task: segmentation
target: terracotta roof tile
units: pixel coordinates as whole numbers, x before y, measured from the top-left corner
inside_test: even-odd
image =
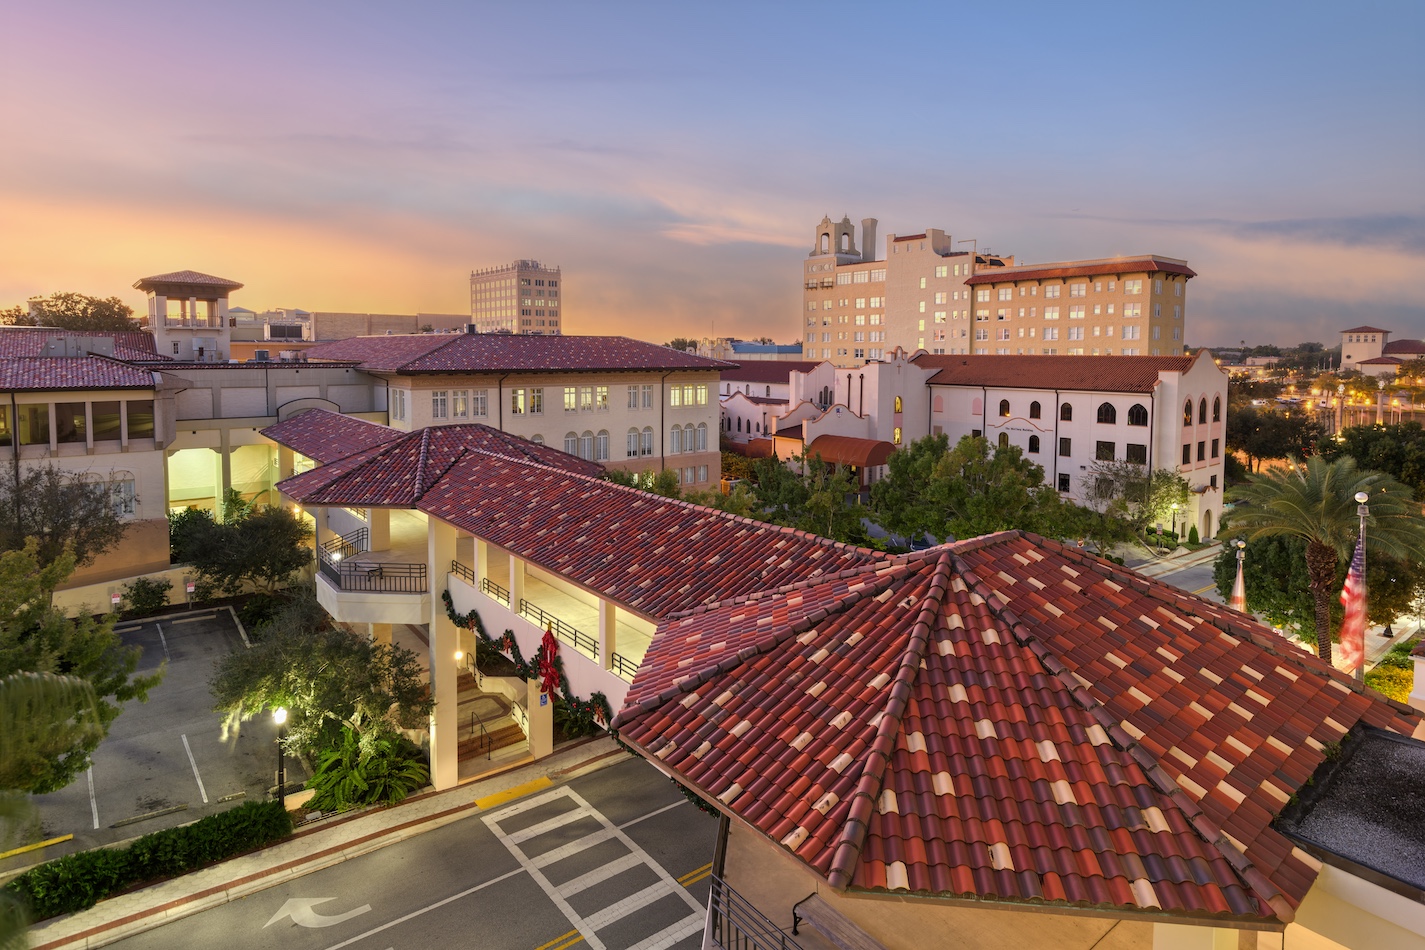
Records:
[[[1181,263],[1151,256],[1145,256],[1098,262],[1069,262],[1034,265],[1023,265],[978,272],[966,280],[965,284],[986,284],[1005,283],[1024,280],[1058,279],[1087,276],[1123,275],[1139,273],[1163,273],[1191,278],[1198,276],[1192,269]]]
[[[1004,388],[1025,387],[1089,391],[1150,393],[1158,382],[1160,372],[1182,372],[1187,370],[1198,357],[1102,356],[1068,359],[1053,355],[921,355],[912,360],[919,366],[939,370],[927,381],[931,385],[987,386]]]
[[[729,382],[767,384],[787,384],[793,372],[809,373],[822,363],[815,361],[780,360],[746,360],[737,367],[721,370],[720,379]]]
[[[614,722],[624,739],[663,762],[679,779],[797,855],[836,887],[1011,901],[1050,901],[1110,909],[1264,920],[1289,920],[1316,874],[1271,824],[1278,811],[1324,760],[1324,747],[1300,740],[1308,732],[1335,741],[1359,720],[1409,734],[1418,714],[1353,689],[1349,680],[1242,616],[1045,539],[1010,532],[861,566],[813,581],[728,599],[664,621]]]
[[[0,390],[9,391],[84,390],[95,389],[155,389],[154,373],[121,362],[100,357],[25,357],[21,358],[0,359]]]
[[[243,283],[190,270],[183,270],[154,276],[142,278],[133,285],[135,289],[148,290],[154,285],[165,284],[183,284],[225,288],[230,290],[243,288]]]
[[[462,333],[356,337],[313,346],[303,351],[307,359],[357,359],[367,371],[409,375],[433,373],[589,371],[594,370],[723,370],[735,365],[690,354],[653,344],[617,336],[559,336]]]
[[[120,331],[85,333],[58,330],[46,328],[14,327],[0,327],[0,359],[44,356],[47,343],[54,339],[107,337],[113,339],[113,357],[120,360],[143,361],[166,361],[165,357],[157,353],[152,335],[147,331]]]
[[[319,409],[311,409],[262,430],[262,435],[319,463],[326,464],[401,438],[407,434],[400,430],[354,417]]]

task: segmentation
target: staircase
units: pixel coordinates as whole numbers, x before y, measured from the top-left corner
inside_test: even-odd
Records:
[[[499,750],[526,742],[526,734],[511,718],[511,702],[503,696],[480,691],[474,677],[467,673],[458,678],[458,722],[459,726],[458,759],[463,760],[489,757]]]

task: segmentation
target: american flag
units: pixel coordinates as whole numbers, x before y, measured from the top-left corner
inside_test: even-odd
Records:
[[[1367,608],[1367,592],[1365,578],[1365,559],[1364,536],[1358,540],[1341,596],[1341,601],[1346,610],[1340,633],[1341,652],[1348,671],[1362,667],[1364,660],[1364,638]]]

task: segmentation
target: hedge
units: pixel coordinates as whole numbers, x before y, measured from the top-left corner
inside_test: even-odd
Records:
[[[291,817],[279,802],[247,802],[233,809],[203,818],[192,824],[150,833],[123,849],[103,848],[70,854],[28,870],[5,886],[29,908],[32,921],[87,909],[108,896],[156,880],[176,876],[261,847],[290,835],[292,828]]]

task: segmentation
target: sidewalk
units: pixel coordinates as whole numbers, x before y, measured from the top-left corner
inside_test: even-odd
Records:
[[[1197,551],[1190,551],[1182,546],[1162,557],[1148,557],[1141,546],[1134,545],[1129,553],[1125,553],[1122,546],[1115,552],[1125,557],[1126,566],[1146,577],[1157,578],[1165,574],[1213,562],[1221,553],[1221,545],[1216,542],[1209,542],[1205,548]]]
[[[626,755],[611,737],[601,737],[554,754],[535,763],[449,789],[416,796],[397,806],[321,821],[278,844],[180,877],[100,902],[87,911],[38,923],[29,930],[32,950],[52,950],[100,947],[450,824],[543,787],[623,761]]]

